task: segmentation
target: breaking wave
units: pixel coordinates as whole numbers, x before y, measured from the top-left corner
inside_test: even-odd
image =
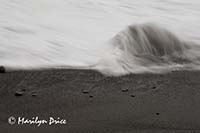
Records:
[[[116,76],[121,75],[132,73],[151,72],[156,73],[167,72],[173,70],[182,70],[186,69],[189,70],[200,69],[200,45],[195,44],[194,42],[188,41],[181,39],[169,31],[165,29],[154,24],[148,24],[130,25],[124,30],[120,32],[115,36],[111,39],[112,49],[102,56],[102,59],[93,67],[106,75],[112,75]]]

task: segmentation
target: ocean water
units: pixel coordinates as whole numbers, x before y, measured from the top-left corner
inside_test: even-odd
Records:
[[[0,0],[0,65],[4,66],[10,70],[21,69],[34,69],[58,67],[61,68],[67,68],[71,67],[78,68],[95,69],[107,75],[121,75],[130,73],[153,72],[162,72],[174,70],[191,69],[200,69],[200,10],[200,0],[134,0]]]

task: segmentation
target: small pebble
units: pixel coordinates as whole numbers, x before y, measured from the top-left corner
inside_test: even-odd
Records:
[[[86,93],[85,94],[90,92],[87,90],[82,90],[82,93]]]
[[[129,90],[126,88],[121,90],[123,92],[127,92]]]
[[[93,96],[91,95],[88,97],[93,98]]]
[[[31,95],[34,97],[38,96],[37,95],[36,93]]]
[[[15,96],[22,96],[23,94],[24,93],[20,91],[16,91],[18,92],[15,92]]]
[[[156,115],[160,115],[160,113],[156,113]]]
[[[35,92],[35,91],[30,94],[34,97],[38,95],[37,92]]]
[[[131,97],[135,97],[135,95],[130,95]]]
[[[0,67],[0,73],[6,73],[5,67],[1,66]]]
[[[154,86],[153,85],[152,89],[156,89],[158,87]]]

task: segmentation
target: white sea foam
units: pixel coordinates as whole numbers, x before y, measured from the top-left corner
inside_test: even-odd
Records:
[[[53,67],[60,67],[64,68],[73,67],[79,67],[92,69],[96,69],[105,74],[114,75],[120,75],[129,73],[144,72],[162,72],[166,70],[191,68],[189,69],[198,69],[199,57],[200,19],[200,13],[199,9],[200,5],[200,1],[196,0],[142,0],[138,1],[134,0],[1,0],[0,11],[0,64],[9,68],[16,69],[35,69]],[[150,22],[154,24],[147,24]]]
[[[169,31],[156,25],[152,24],[142,24],[138,25],[133,25],[129,26],[124,30],[119,33],[111,40],[111,44],[113,45],[113,49],[105,54],[107,55],[102,56],[101,60],[94,67],[99,70],[103,73],[107,75],[121,75],[129,73],[146,72],[155,72],[153,73],[161,72],[165,72],[170,70],[179,69],[199,69],[200,65],[200,45],[195,44],[194,42],[181,40]]]

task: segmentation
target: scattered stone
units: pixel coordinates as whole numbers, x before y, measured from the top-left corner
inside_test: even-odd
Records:
[[[87,90],[82,90],[82,93],[86,94],[90,92]]]
[[[136,96],[132,94],[129,96],[134,97]]]
[[[31,96],[32,95],[34,97],[36,97],[38,95],[37,92],[32,92]]]
[[[91,95],[88,97],[93,98],[93,96]]]
[[[32,94],[33,97],[36,97],[38,95],[36,94]]]
[[[154,86],[153,85],[152,89],[156,89],[158,87]]]
[[[17,96],[23,96],[23,92],[19,91],[17,91],[16,93],[15,91],[15,96],[19,97]]]
[[[156,115],[160,115],[160,113],[156,113]]]
[[[0,73],[6,73],[6,71],[5,67],[1,66],[0,67]]]
[[[125,88],[121,90],[123,92],[127,92],[128,90],[129,89]]]

